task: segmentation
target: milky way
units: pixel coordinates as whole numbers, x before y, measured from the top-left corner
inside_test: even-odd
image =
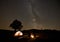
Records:
[[[22,30],[33,29],[53,29],[60,30],[60,2],[57,0],[1,0],[0,3],[1,4],[0,7],[0,29],[5,29],[10,30],[12,29],[8,26],[13,22],[13,20],[17,19],[22,22],[23,26]]]

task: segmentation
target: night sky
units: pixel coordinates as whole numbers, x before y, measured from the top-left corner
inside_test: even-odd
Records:
[[[0,0],[0,29],[4,29],[11,30],[11,27],[8,26],[13,22],[13,20],[17,19],[22,22],[23,26],[22,30],[33,29],[41,29],[39,30],[44,29],[50,29],[54,30],[52,29],[60,30],[60,1],[58,0]]]

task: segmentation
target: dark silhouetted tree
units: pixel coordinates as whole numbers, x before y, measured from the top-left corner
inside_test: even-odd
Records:
[[[18,30],[22,30],[21,29],[23,26],[21,22],[22,21],[18,21],[17,19],[13,21],[10,25],[10,28],[11,26],[14,30],[15,28],[15,32],[18,28]]]

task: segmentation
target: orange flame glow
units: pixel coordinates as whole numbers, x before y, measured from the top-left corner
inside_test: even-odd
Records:
[[[31,34],[30,38],[31,36],[31,38],[35,38],[33,34]]]

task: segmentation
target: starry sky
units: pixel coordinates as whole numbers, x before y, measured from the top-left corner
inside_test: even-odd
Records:
[[[16,19],[22,22],[23,26],[22,30],[35,29],[41,29],[39,30],[43,29],[47,29],[56,30],[60,30],[60,1],[58,0],[0,0],[0,29],[3,29],[12,30],[12,28],[8,26]]]

